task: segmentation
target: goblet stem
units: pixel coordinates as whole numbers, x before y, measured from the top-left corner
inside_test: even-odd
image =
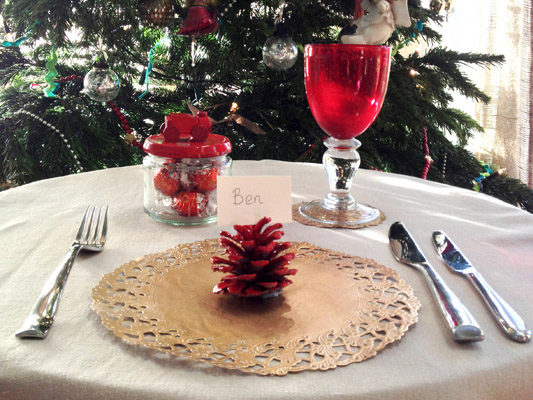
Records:
[[[333,210],[347,210],[351,208],[355,205],[355,200],[350,192],[352,180],[360,165],[360,157],[357,150],[362,144],[356,139],[341,140],[330,137],[324,143],[328,149],[323,156],[323,163],[329,179],[330,193],[324,198],[323,202],[325,208]]]
[[[323,164],[328,175],[330,191],[324,199],[301,204],[298,211],[301,216],[310,221],[323,225],[334,227],[360,227],[369,224],[378,224],[383,218],[379,210],[366,204],[356,202],[350,193],[352,180],[360,165],[360,159],[357,149],[361,144],[357,139],[341,140],[329,137],[324,143],[328,148],[323,157]]]

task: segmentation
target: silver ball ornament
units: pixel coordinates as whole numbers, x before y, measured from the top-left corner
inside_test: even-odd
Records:
[[[84,92],[93,100],[100,102],[107,102],[113,100],[118,94],[120,87],[120,81],[116,73],[104,64],[95,64],[93,68],[86,75],[84,79]]]
[[[298,55],[298,49],[296,44],[290,36],[286,35],[275,35],[269,38],[268,38],[263,47],[263,61],[268,67],[278,71],[284,71],[289,69],[296,63]]]

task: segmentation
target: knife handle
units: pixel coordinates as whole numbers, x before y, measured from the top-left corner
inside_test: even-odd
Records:
[[[482,296],[500,325],[508,336],[512,339],[518,342],[525,343],[531,339],[531,331],[527,329],[526,325],[522,318],[518,315],[510,305],[503,300],[485,280],[479,272],[474,271],[467,274],[468,277]]]
[[[424,270],[433,290],[433,294],[439,305],[442,313],[452,332],[454,340],[460,342],[481,341],[484,339],[484,335],[479,325],[466,307],[446,284],[438,274],[429,264],[425,263]]]

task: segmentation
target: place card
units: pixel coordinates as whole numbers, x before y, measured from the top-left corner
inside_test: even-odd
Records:
[[[254,224],[263,217],[270,217],[274,223],[292,222],[291,176],[219,176],[217,182],[217,206],[218,226],[246,225]]]

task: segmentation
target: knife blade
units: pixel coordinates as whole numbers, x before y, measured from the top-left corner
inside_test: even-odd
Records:
[[[484,335],[479,325],[472,315],[464,305],[427,261],[425,257],[412,237],[405,227],[402,222],[396,222],[389,228],[389,241],[392,252],[396,259],[401,262],[410,266],[414,267],[424,275],[433,295],[439,306],[439,310],[447,323],[451,331],[453,339],[458,342],[463,342],[480,341],[484,339]]]
[[[510,338],[518,342],[525,343],[531,339],[531,331],[527,327],[523,320],[509,304],[502,299],[477,270],[467,259],[460,250],[443,231],[435,231],[432,235],[434,245],[443,262],[452,270],[467,277],[481,295],[501,327]]]

